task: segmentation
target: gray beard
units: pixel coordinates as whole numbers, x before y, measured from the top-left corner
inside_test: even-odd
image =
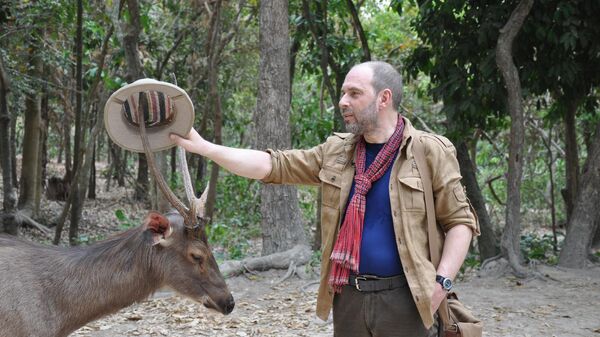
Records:
[[[373,102],[363,109],[360,114],[363,118],[354,123],[346,123],[345,126],[346,131],[358,135],[363,135],[367,131],[373,129],[377,124],[377,114],[375,100]]]

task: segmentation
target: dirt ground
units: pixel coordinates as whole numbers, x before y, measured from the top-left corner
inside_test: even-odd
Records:
[[[225,316],[209,310],[197,303],[179,296],[167,290],[161,290],[152,298],[124,309],[115,314],[91,323],[71,335],[82,337],[150,336],[214,336],[219,337],[270,336],[285,337],[298,336],[317,337],[332,336],[332,321],[323,322],[315,316],[317,275],[305,271],[304,267],[300,266],[297,274],[280,283],[287,270],[273,270],[256,274],[252,273],[228,279],[229,286],[236,300],[236,306],[232,314]],[[569,270],[540,265],[535,268],[543,277],[520,280],[512,277],[503,263],[491,263],[485,270],[472,271],[456,282],[456,290],[463,302],[475,312],[484,322],[484,336],[496,337],[567,336],[600,337],[600,265],[592,265],[583,270]],[[86,202],[79,231],[91,240],[103,238],[120,230],[114,212],[121,208],[132,219],[140,219],[146,212],[143,206],[131,203],[132,191],[112,187],[108,193],[100,184],[97,199]],[[44,200],[41,219],[56,219],[64,203]],[[35,231],[24,227],[20,234],[32,240],[50,242]],[[66,231],[63,235],[63,244],[67,244]]]
[[[319,337],[332,336],[332,323],[319,320],[315,315],[316,287],[314,278],[305,279],[295,276],[279,283],[286,270],[273,270],[266,272],[232,278],[227,281],[236,299],[236,307],[232,314],[225,316],[208,310],[201,305],[169,292],[160,292],[153,298],[125,309],[114,315],[89,324],[71,336],[103,337],[116,336],[232,336],[302,336]],[[600,266],[592,266],[585,270],[566,270],[553,267],[540,266],[536,269],[545,277],[520,280],[510,276],[482,276],[490,271],[476,273],[458,283],[456,289],[462,300],[485,322],[484,336],[496,337],[563,336],[578,336],[589,337],[600,336],[600,316],[598,312],[600,301]],[[502,272],[502,266],[493,268],[493,273]]]

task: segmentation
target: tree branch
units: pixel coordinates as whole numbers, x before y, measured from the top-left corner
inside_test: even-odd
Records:
[[[371,57],[367,39],[360,21],[357,10],[352,0],[346,0],[350,12],[352,20],[352,24],[355,30],[359,37],[361,44],[363,52],[363,56],[362,60],[363,62],[370,61]]]

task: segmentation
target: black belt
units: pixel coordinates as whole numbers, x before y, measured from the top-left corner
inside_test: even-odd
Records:
[[[403,287],[407,285],[407,281],[405,275],[396,276],[383,278],[375,276],[369,275],[351,275],[349,278],[349,285],[355,287],[358,291],[365,292],[372,292],[377,291],[388,290]]]

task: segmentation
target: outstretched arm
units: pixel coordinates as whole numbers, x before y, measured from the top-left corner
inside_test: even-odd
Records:
[[[192,128],[186,139],[174,134],[170,135],[171,139],[179,146],[183,147],[186,151],[198,154],[206,157],[212,160],[225,169],[237,175],[254,179],[264,179],[271,171],[272,167],[270,155],[266,152],[249,149],[243,149],[228,147],[211,143],[200,136],[194,128]]]

